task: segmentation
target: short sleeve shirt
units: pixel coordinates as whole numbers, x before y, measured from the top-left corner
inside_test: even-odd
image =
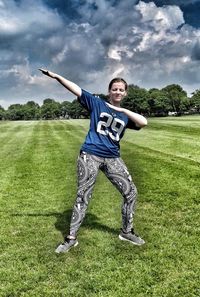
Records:
[[[90,113],[90,127],[88,133],[82,146],[81,150],[94,155],[107,158],[112,158],[120,156],[120,141],[124,134],[126,128],[130,128],[132,129],[139,130],[140,128],[136,126],[134,122],[130,121],[126,115],[122,112],[118,112],[107,105],[106,101],[96,96],[95,96],[84,90],[82,90],[82,94],[79,98],[79,101],[83,107],[85,107]]]

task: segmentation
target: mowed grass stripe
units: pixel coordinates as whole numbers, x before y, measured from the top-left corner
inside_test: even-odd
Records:
[[[60,143],[56,135],[53,122],[38,122],[33,130],[32,139],[26,147],[24,147],[23,153],[17,161],[14,172],[15,173],[9,182],[10,187],[6,189],[7,199],[5,207],[4,218],[2,225],[2,236],[4,251],[3,258],[15,259],[4,274],[6,283],[5,291],[9,292],[9,287],[18,297],[19,292],[28,289],[26,281],[22,283],[22,279],[29,279],[31,284],[37,282],[43,272],[41,266],[38,272],[33,269],[24,273],[21,260],[27,258],[24,252],[32,254],[32,261],[38,262],[37,255],[38,250],[37,243],[43,238],[42,250],[45,240],[48,245],[49,235],[49,227],[52,232],[52,236],[55,232],[55,227],[54,225],[59,214],[58,210],[62,199],[62,193],[66,202],[67,190],[66,183],[69,189],[72,188],[72,178],[75,184],[74,176],[75,162],[73,157],[73,162],[69,159],[76,153],[73,146],[78,146],[73,139],[73,126],[69,127],[68,139],[59,137]],[[66,165],[68,169],[68,175],[71,176],[70,180],[66,179],[66,171],[64,175],[63,173],[66,169]],[[20,274],[14,276],[16,266],[21,270]],[[7,259],[2,266],[2,268],[7,267],[9,260]],[[63,152],[63,142],[68,143],[65,148],[66,152]],[[54,242],[51,246],[51,254],[55,247]],[[12,283],[8,282],[11,275]],[[10,237],[15,238],[15,240],[10,241]],[[27,267],[31,266],[28,260]],[[72,202],[69,198],[71,207]],[[75,126],[74,130],[77,130]],[[31,286],[32,288],[36,285]]]
[[[7,156],[9,153],[17,156],[23,143],[27,143],[31,135],[33,128],[33,124],[30,124],[30,122],[15,122],[17,123],[10,122],[6,122],[4,127],[2,123],[0,125],[0,140],[1,152],[0,157],[3,161],[3,158]]]
[[[192,115],[190,116],[172,117],[155,118],[151,118],[149,119],[149,123],[153,124],[154,123],[163,126],[161,125],[169,126],[169,129],[174,126],[179,127],[185,127],[200,128],[200,115]]]
[[[138,226],[141,234],[145,234],[150,254],[158,259],[158,263],[161,262],[167,266],[161,265],[158,269],[158,274],[161,279],[163,292],[161,289],[155,288],[154,294],[160,296],[165,295],[165,291],[170,284],[175,285],[174,278],[184,281],[184,274],[189,284],[193,283],[194,292],[190,296],[196,296],[197,290],[196,284],[197,284],[199,264],[195,260],[200,254],[196,247],[199,241],[198,237],[200,234],[198,212],[199,214],[199,168],[192,162],[178,158],[174,156],[173,161],[171,156],[166,154],[132,145],[131,149],[129,143],[125,143],[123,147],[123,156],[130,169],[139,192],[137,213],[136,214],[136,226]],[[175,292],[168,296],[174,296]],[[167,278],[167,269],[169,274]]]
[[[11,180],[16,177],[16,166],[21,162],[21,158],[24,153],[25,148],[28,144],[32,136],[32,132],[34,128],[34,124],[30,125],[30,123],[26,122],[19,122],[15,123],[11,122],[9,124],[5,122],[5,126],[8,132],[0,135],[1,141],[1,145],[0,162],[1,164],[0,169],[0,173],[1,195],[6,194],[5,200],[9,197],[9,189],[12,189]],[[2,129],[2,124],[1,127]]]
[[[54,122],[38,122],[37,124],[33,123],[34,127],[32,130],[31,140],[24,142],[20,138],[15,149],[13,150],[20,149],[22,154],[18,154],[17,160],[12,160],[11,164],[15,164],[15,166],[6,166],[13,172],[9,179],[9,188],[5,188],[6,196],[10,196],[10,189],[12,189],[12,196],[16,198],[19,197],[18,202],[24,200],[27,202],[27,191],[32,192],[31,199],[33,194],[36,200],[42,200],[38,197],[42,194],[45,198],[47,193],[42,190],[46,187],[48,183],[50,188],[53,183],[63,181],[63,173],[64,171],[66,176],[66,169],[70,171],[72,166],[74,173],[75,169],[75,160],[78,153],[79,144],[76,139],[81,135],[82,130],[78,131],[77,126],[68,125],[65,128],[62,135],[58,128],[58,124]],[[59,192],[53,185],[53,193]],[[37,191],[41,194],[37,197]],[[6,161],[5,159],[5,164],[9,164]],[[17,138],[18,134],[14,134]],[[11,207],[15,207],[13,203]],[[62,127],[62,123],[59,126]],[[14,135],[12,136],[14,140]],[[21,188],[21,193],[19,190]]]
[[[11,184],[19,189],[11,189],[11,195],[14,190],[16,197],[2,205],[1,228],[2,245],[1,262],[1,296],[80,296],[117,297],[126,296],[181,297],[179,296],[195,297],[199,296],[199,247],[199,204],[197,198],[198,180],[196,163],[174,156],[163,151],[157,152],[149,142],[149,147],[143,144],[139,138],[134,140],[134,134],[143,136],[147,129],[131,134],[122,144],[122,156],[127,164],[139,191],[137,210],[135,218],[136,230],[143,236],[147,243],[144,247],[139,248],[118,240],[118,232],[121,225],[120,207],[121,201],[121,196],[113,187],[102,174],[99,175],[85,221],[79,233],[79,246],[69,253],[58,257],[53,253],[56,246],[69,223],[70,211],[75,197],[76,187],[76,157],[88,126],[88,121],[65,121],[39,122],[33,129],[30,143],[24,147],[24,152],[21,156],[21,162],[16,165],[16,181],[12,177]],[[162,132],[157,134],[157,142],[162,136]],[[31,172],[29,177],[26,172]]]
[[[87,127],[88,121],[87,121],[81,125],[77,120],[69,120],[65,121],[58,121],[52,125],[51,124],[52,130],[53,132],[54,130],[54,136],[58,138],[58,141],[63,145],[64,143],[64,148],[66,147],[67,150],[68,145],[73,145],[73,143],[77,143],[77,147],[78,145],[80,146],[83,142],[87,131]],[[64,141],[59,141],[62,139]]]
[[[170,130],[171,120],[169,120],[169,124],[164,127],[162,125],[160,126],[158,121],[150,119],[148,124],[150,125],[138,132],[135,132],[128,130],[125,135],[124,140],[145,148],[152,149],[156,151],[165,153],[173,156],[177,156],[185,158],[189,160],[193,160],[196,162],[200,163],[200,137],[199,139],[200,132],[200,128],[196,128],[197,132],[195,135],[190,133],[188,130],[187,133],[181,125],[179,130],[174,129]]]
[[[180,207],[179,203],[193,206],[193,202],[198,202],[199,182],[200,174],[199,167],[199,163],[192,160],[163,152],[133,144],[126,141],[122,146],[123,156],[134,177],[138,184],[140,193],[147,193],[143,200],[148,201],[149,198],[154,203],[159,203],[161,200],[169,206],[171,202],[173,208],[174,206]]]

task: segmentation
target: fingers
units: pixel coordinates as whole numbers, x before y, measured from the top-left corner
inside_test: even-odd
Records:
[[[43,74],[48,76],[52,78],[56,78],[56,76],[57,74],[42,68],[37,69],[40,70]]]
[[[46,75],[50,75],[49,74],[48,70],[41,68],[38,69],[44,74]]]
[[[117,111],[122,112],[122,108],[120,107],[115,106],[107,102],[106,101],[106,105],[113,109]]]

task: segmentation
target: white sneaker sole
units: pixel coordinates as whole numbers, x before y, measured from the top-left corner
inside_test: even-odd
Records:
[[[140,244],[125,238],[120,235],[119,234],[119,239],[123,241],[127,241],[133,244],[134,245],[140,246],[144,244],[146,242],[144,242]]]

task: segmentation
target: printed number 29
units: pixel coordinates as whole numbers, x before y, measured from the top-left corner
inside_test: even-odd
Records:
[[[98,132],[103,135],[109,135],[113,140],[118,141],[119,141],[120,135],[122,132],[125,125],[124,121],[121,120],[117,118],[114,118],[109,114],[105,112],[103,112],[100,114],[100,118],[103,119],[99,121],[97,127],[97,132]],[[115,135],[111,132],[114,131],[116,132],[116,135]],[[110,127],[112,131],[107,130]]]

